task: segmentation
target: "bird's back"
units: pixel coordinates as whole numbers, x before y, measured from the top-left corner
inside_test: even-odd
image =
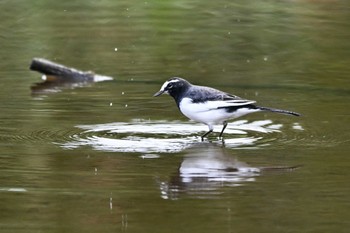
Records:
[[[213,88],[204,86],[192,85],[185,95],[193,100],[193,103],[198,103],[210,101],[218,101],[235,100],[239,100],[243,99],[239,97]]]

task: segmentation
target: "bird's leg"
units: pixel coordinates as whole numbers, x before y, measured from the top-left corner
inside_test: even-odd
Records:
[[[222,137],[224,131],[227,126],[227,122],[225,121],[224,121],[222,130],[219,136],[219,138],[223,138]]]
[[[204,141],[204,137],[205,137],[211,133],[213,132],[213,126],[209,125],[208,124],[209,129],[210,130],[201,136],[201,140]]]
[[[221,140],[222,144],[222,147],[225,148],[226,144],[225,145],[225,141],[222,137],[222,142]]]
[[[209,134],[213,132],[213,129],[210,129],[210,130],[201,136],[201,140],[204,141],[204,137],[205,137]]]

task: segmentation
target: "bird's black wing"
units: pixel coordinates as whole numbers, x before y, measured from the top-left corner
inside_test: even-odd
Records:
[[[187,93],[187,96],[192,99],[193,104],[194,103],[206,103],[210,109],[224,108],[229,107],[236,107],[240,106],[249,105],[255,103],[256,101],[249,100],[243,99],[242,98],[213,88],[200,86],[193,86],[191,91]]]

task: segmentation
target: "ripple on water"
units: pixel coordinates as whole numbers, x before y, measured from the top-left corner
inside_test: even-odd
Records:
[[[59,145],[66,149],[72,149],[84,146],[90,146],[96,150],[112,152],[137,152],[145,154],[152,153],[171,153],[181,151],[189,147],[193,144],[201,141],[200,135],[207,129],[205,125],[191,122],[167,121],[148,121],[139,119],[128,122],[119,122],[103,124],[85,125],[79,125],[76,127],[85,130],[74,136],[67,142]],[[246,146],[247,147],[261,146],[275,139],[274,137],[264,137],[263,135],[279,132],[283,125],[279,124],[275,124],[270,120],[266,120],[249,122],[246,120],[241,120],[230,123],[225,130],[225,139],[224,143],[226,147],[233,148]],[[215,139],[214,143],[222,144],[221,140]],[[250,132],[255,132],[254,136],[250,136]]]
[[[73,129],[52,130],[40,129],[29,133],[21,132],[12,135],[11,141],[46,141],[52,142],[64,149],[74,149],[87,146],[99,151],[128,153],[134,152],[139,153],[139,157],[143,159],[158,159],[162,153],[172,153],[181,152],[183,156],[180,164],[174,168],[174,172],[167,178],[156,177],[160,196],[165,199],[177,199],[183,194],[198,198],[215,198],[220,197],[223,186],[237,187],[255,181],[257,177],[261,175],[262,168],[250,166],[234,156],[232,150],[228,150],[224,148],[254,148],[264,146],[284,137],[283,132],[292,129],[298,134],[302,127],[298,125],[287,125],[277,124],[270,120],[254,121],[241,120],[230,123],[225,132],[225,143],[215,137],[222,128],[218,126],[210,138],[212,142],[205,141],[201,142],[200,136],[208,129],[205,125],[192,122],[168,121],[154,121],[137,119],[127,122],[118,122],[102,124],[80,125]],[[0,191],[25,192],[21,189],[10,188],[4,188]]]
[[[62,129],[57,130],[53,129],[38,129],[31,131],[27,131],[20,129],[14,131],[3,130],[0,136],[0,140],[7,143],[20,142],[32,143],[33,142],[52,142],[66,149],[71,149],[78,148],[82,146],[91,146],[94,150],[113,152],[136,152],[144,154],[161,153],[172,153],[181,151],[189,147],[193,144],[201,141],[200,137],[208,128],[204,125],[199,123],[175,121],[155,121],[136,119],[129,122],[118,122],[102,124],[82,125],[77,125],[76,128]],[[270,120],[251,121],[243,120],[230,122],[225,130],[224,137],[225,146],[229,148],[254,148],[268,145],[278,139],[279,143],[286,144],[295,143],[296,140],[309,144],[316,140],[319,142],[316,132],[314,137],[309,136],[310,132],[306,135],[303,128],[300,124],[296,123],[290,126],[274,123]],[[222,141],[215,137],[222,126],[217,126],[216,131],[211,136],[212,143],[221,145]],[[290,129],[287,134],[283,133],[286,129]]]
[[[72,137],[77,134],[81,132],[81,131],[77,129],[73,129],[69,128],[71,129],[61,129],[57,130],[49,129],[39,129],[31,131],[28,131],[20,129],[12,130],[8,130],[8,132],[4,131],[0,134],[0,140],[3,142],[10,142],[8,143],[17,142],[51,142],[59,140],[60,141],[64,141],[71,140]]]

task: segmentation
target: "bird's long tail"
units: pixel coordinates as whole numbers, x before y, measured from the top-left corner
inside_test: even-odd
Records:
[[[256,107],[259,109],[265,111],[275,112],[278,113],[292,115],[296,116],[300,116],[302,115],[296,112],[285,110],[278,109],[265,107]]]

